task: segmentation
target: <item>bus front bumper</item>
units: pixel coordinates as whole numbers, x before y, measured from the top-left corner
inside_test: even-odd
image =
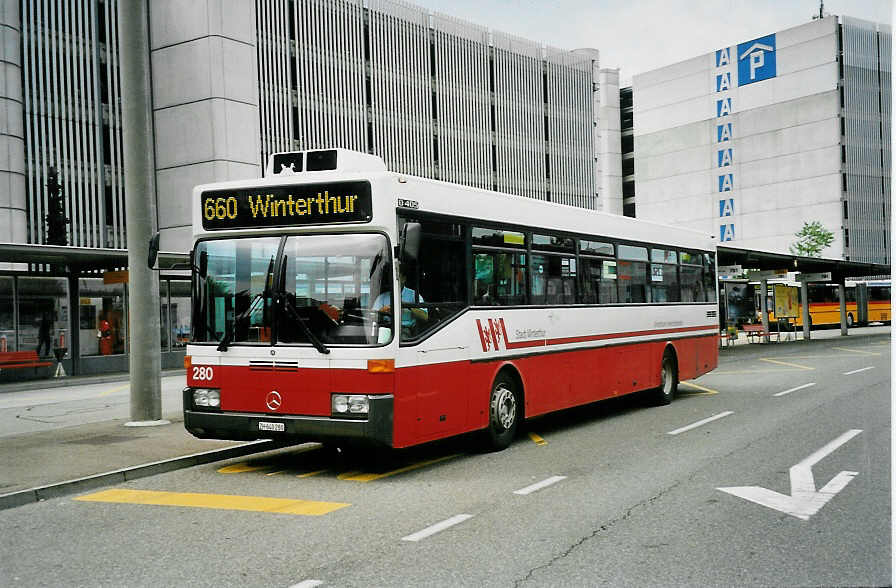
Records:
[[[315,416],[291,415],[280,415],[265,413],[244,413],[210,410],[197,410],[192,407],[192,388],[186,388],[183,393],[184,407],[184,425],[187,431],[199,438],[237,440],[253,440],[258,439],[327,441],[332,440],[366,440],[392,447],[394,397],[390,395],[370,396],[369,411],[367,419],[345,419]]]

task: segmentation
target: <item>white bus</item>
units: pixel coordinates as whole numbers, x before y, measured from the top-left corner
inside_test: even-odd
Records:
[[[226,439],[363,440],[398,448],[478,430],[491,448],[507,447],[523,419],[633,392],[650,390],[659,404],[671,402],[679,381],[707,373],[718,365],[718,332],[715,245],[709,234],[387,171],[380,157],[339,149],[271,155],[265,178],[197,186],[193,191],[193,316],[184,404],[185,427],[197,437]]]

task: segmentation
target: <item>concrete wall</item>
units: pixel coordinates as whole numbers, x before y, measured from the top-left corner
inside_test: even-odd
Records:
[[[835,240],[824,256],[843,257],[841,188],[840,129],[836,16],[774,34],[776,72],[772,78],[754,81],[740,77],[739,62],[753,42],[739,44],[633,77],[635,162],[638,217],[685,225],[713,234],[721,242],[740,247],[786,252],[805,221],[818,219],[835,234]]]
[[[0,234],[4,235],[3,241],[27,243],[27,224],[25,198],[26,186],[25,171],[24,118],[21,58],[21,19],[19,2],[15,0],[0,0]],[[5,269],[12,269],[13,264],[2,264]]]
[[[599,104],[597,120],[598,133],[599,181],[599,196],[596,209],[614,214],[623,215],[622,176],[621,129],[619,91],[619,69],[601,69],[599,73]]]
[[[191,246],[190,192],[196,184],[261,176],[255,4],[238,0],[151,0],[151,53],[156,150],[157,208],[162,250],[187,251]]]

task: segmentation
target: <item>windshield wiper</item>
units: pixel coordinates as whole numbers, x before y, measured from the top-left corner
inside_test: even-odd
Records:
[[[315,348],[322,354],[329,354],[330,350],[324,344],[311,330],[305,323],[303,319],[299,315],[291,300],[285,296],[281,296],[283,302],[282,306],[287,312],[296,324],[299,326],[303,333]]]
[[[234,318],[233,322],[229,324],[224,337],[217,348],[217,351],[222,352],[226,352],[230,343],[231,343],[237,326],[247,319],[260,299],[261,301],[265,296],[266,292],[261,292],[254,296],[247,309],[242,312]]]

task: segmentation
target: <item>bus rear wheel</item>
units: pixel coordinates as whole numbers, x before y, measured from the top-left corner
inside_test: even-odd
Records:
[[[654,400],[657,405],[667,405],[671,403],[677,391],[678,383],[678,378],[677,363],[673,354],[667,351],[663,356],[661,364],[661,379],[659,388],[655,389]]]
[[[486,431],[485,440],[489,449],[496,451],[502,450],[509,446],[516,434],[518,428],[521,412],[520,397],[515,380],[506,372],[502,372],[496,377],[491,390],[489,402],[489,422]]]

